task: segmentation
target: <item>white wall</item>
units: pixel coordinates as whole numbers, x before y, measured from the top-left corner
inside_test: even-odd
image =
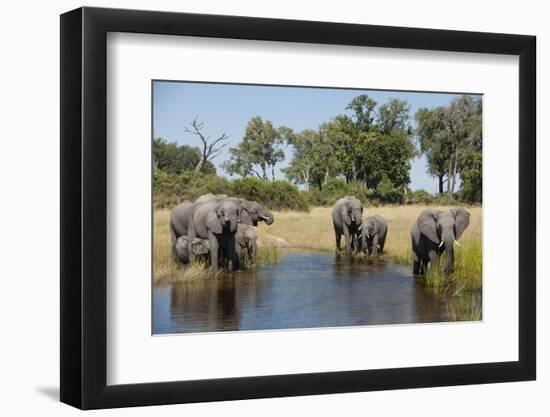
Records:
[[[0,275],[2,279],[0,306],[2,329],[0,390],[2,399],[0,406],[3,415],[19,415],[37,412],[55,415],[73,415],[75,410],[57,402],[58,383],[59,227],[59,167],[59,14],[83,4],[76,1],[65,0],[54,2],[4,2],[2,8],[0,101],[2,120],[2,146],[0,168],[3,202],[0,206]],[[489,4],[485,2],[465,0],[444,5],[442,1],[398,1],[356,2],[345,0],[334,2],[283,0],[266,2],[239,0],[205,0],[190,2],[160,0],[90,1],[85,5],[320,20],[389,25],[533,34],[538,36],[539,213],[550,210],[549,192],[544,192],[542,184],[550,178],[550,166],[541,164],[543,154],[550,152],[548,143],[542,143],[541,138],[549,134],[549,124],[541,118],[547,108],[550,94],[548,81],[539,77],[548,69],[550,32],[544,2],[529,0]],[[547,415],[550,408],[548,400],[550,369],[548,358],[550,331],[546,322],[550,317],[550,303],[542,301],[549,295],[550,285],[547,278],[550,268],[542,262],[550,246],[539,241],[539,380],[535,382],[293,398],[103,411],[98,415],[174,415],[184,413],[195,415],[279,415],[283,414],[354,415],[444,415],[448,416],[481,415]],[[549,221],[539,217],[539,236],[550,227]]]

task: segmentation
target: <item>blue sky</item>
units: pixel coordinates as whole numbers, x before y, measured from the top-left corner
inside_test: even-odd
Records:
[[[217,137],[223,133],[228,134],[230,144],[213,162],[217,168],[218,175],[229,176],[220,167],[221,163],[229,158],[228,148],[236,146],[243,138],[247,123],[252,117],[260,115],[264,120],[270,120],[276,127],[286,126],[298,132],[308,128],[315,129],[321,124],[339,114],[347,113],[345,107],[356,95],[367,94],[380,105],[393,97],[406,100],[411,107],[411,122],[414,126],[414,114],[420,108],[447,105],[457,94],[403,92],[397,91],[362,90],[245,85],[155,81],[153,85],[153,120],[154,138],[161,137],[169,141],[194,146],[201,144],[197,137],[183,131],[197,115],[204,124],[204,133]],[[412,164],[410,187],[414,190],[422,188],[430,192],[437,192],[437,181],[426,173],[426,160],[422,157],[414,160]],[[292,148],[285,148],[285,161],[276,168],[276,178],[285,178],[280,169],[286,166],[292,156]]]

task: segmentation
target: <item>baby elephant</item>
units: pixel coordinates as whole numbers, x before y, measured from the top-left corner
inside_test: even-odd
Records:
[[[245,269],[245,259],[247,256],[254,264],[256,260],[257,244],[257,234],[255,228],[249,225],[238,223],[237,230],[235,237],[235,250],[237,257],[238,269]]]
[[[383,253],[387,232],[387,224],[384,218],[379,215],[368,216],[362,223],[361,230],[361,247],[364,252],[375,257],[378,257],[379,251]]]
[[[197,238],[191,239],[187,236],[181,236],[175,241],[174,252],[177,260],[184,264],[189,263],[190,259],[190,252],[192,252],[195,257],[206,262],[208,261],[209,251],[209,244],[208,240],[204,239]]]

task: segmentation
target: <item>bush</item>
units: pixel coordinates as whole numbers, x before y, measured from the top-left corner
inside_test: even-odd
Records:
[[[422,204],[427,205],[432,203],[434,196],[425,190],[421,189],[422,190],[417,190],[406,194],[404,200],[405,204]]]
[[[433,198],[432,203],[432,204],[437,205],[441,205],[445,206],[456,205],[460,204],[458,200],[453,196],[446,193],[437,196]]]
[[[369,203],[373,201],[373,193],[364,188],[362,184],[358,182],[352,182],[348,184],[344,180],[335,178],[329,178],[321,191],[321,189],[315,187],[304,193],[309,204],[313,206],[323,206],[327,207],[331,206],[340,198],[347,196],[355,196],[365,204]]]
[[[283,180],[269,181],[250,177],[235,180],[231,182],[232,190],[229,194],[233,196],[239,197],[258,202],[270,209],[277,210],[285,209],[301,211],[308,211],[308,206],[307,201],[304,195],[293,185],[287,181]]]
[[[185,171],[180,174],[170,173],[157,169],[154,174],[153,198],[154,208],[171,208],[186,199],[194,200],[200,196],[208,193],[219,194],[225,194],[258,202],[267,208],[277,210],[285,209],[301,211],[308,211],[308,206],[306,198],[294,185],[285,180],[270,181],[253,178],[244,178],[231,181],[225,178],[214,175],[206,175],[190,171]]]
[[[403,202],[404,196],[403,192],[395,188],[393,184],[385,174],[377,186],[376,191],[376,195],[382,202],[392,204],[402,204]]]
[[[231,190],[231,184],[227,179],[213,175],[207,175],[190,171],[185,171],[179,174],[166,172],[162,170],[158,169],[154,172],[153,179],[153,202],[155,208],[170,208],[178,204],[185,199],[195,199],[201,195],[208,193],[223,194],[228,194]]]

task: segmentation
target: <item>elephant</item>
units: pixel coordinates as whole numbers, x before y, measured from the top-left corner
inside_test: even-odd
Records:
[[[263,206],[258,203],[254,201],[250,201],[243,199],[239,199],[241,202],[242,210],[241,223],[248,225],[257,226],[259,221],[264,221],[268,225],[273,224],[274,220],[274,215],[270,211],[266,210]]]
[[[248,254],[248,258],[255,264],[257,249],[257,234],[255,228],[249,225],[247,225],[240,223],[242,224],[238,224],[237,231],[235,236],[236,244],[236,253],[238,265],[239,269],[245,269],[245,259]]]
[[[341,236],[344,235],[345,245],[345,252],[346,256],[350,256],[353,249],[357,249],[357,244],[359,241],[360,227],[362,223],[363,206],[360,200],[352,196],[348,196],[337,200],[332,209],[332,217],[335,234],[337,251],[341,251]]]
[[[170,230],[172,249],[172,254],[175,261],[179,258],[176,252],[176,242],[179,237],[188,235],[188,225],[192,218],[194,205],[191,201],[186,200],[181,203],[172,209],[170,213]]]
[[[190,262],[190,258],[189,254],[191,251],[196,258],[200,258],[207,262],[209,253],[209,242],[208,240],[196,238],[192,240],[187,236],[184,235],[177,238],[174,249],[176,258],[178,260],[182,263],[185,264]]]
[[[254,201],[250,201],[242,198],[230,197],[224,194],[213,194],[209,193],[201,196],[194,203],[201,203],[213,201],[218,201],[224,199],[228,199],[236,203],[240,212],[240,218],[239,222],[244,224],[256,226],[259,221],[264,221],[268,226],[274,223],[274,217],[272,213],[265,209],[258,203]]]
[[[452,273],[454,266],[454,244],[460,245],[457,240],[460,238],[468,226],[470,219],[470,213],[465,209],[461,207],[444,211],[429,209],[422,211],[418,217],[417,221],[411,228],[413,259],[413,274],[425,274],[428,264],[437,267],[441,254],[446,251],[446,258],[445,273]]]
[[[237,231],[238,217],[238,209],[236,204],[228,199],[223,199],[200,203],[194,203],[192,219],[188,223],[188,235],[192,240],[196,238],[205,239],[209,240],[211,265],[214,270],[218,269],[220,265],[228,261],[232,269],[236,269],[237,265],[235,250],[235,235]],[[190,261],[193,263],[194,257],[192,250],[190,253]]]
[[[364,252],[375,257],[378,257],[379,252],[383,252],[388,229],[386,221],[381,215],[373,215],[364,219],[360,227],[361,231],[361,247]]]

